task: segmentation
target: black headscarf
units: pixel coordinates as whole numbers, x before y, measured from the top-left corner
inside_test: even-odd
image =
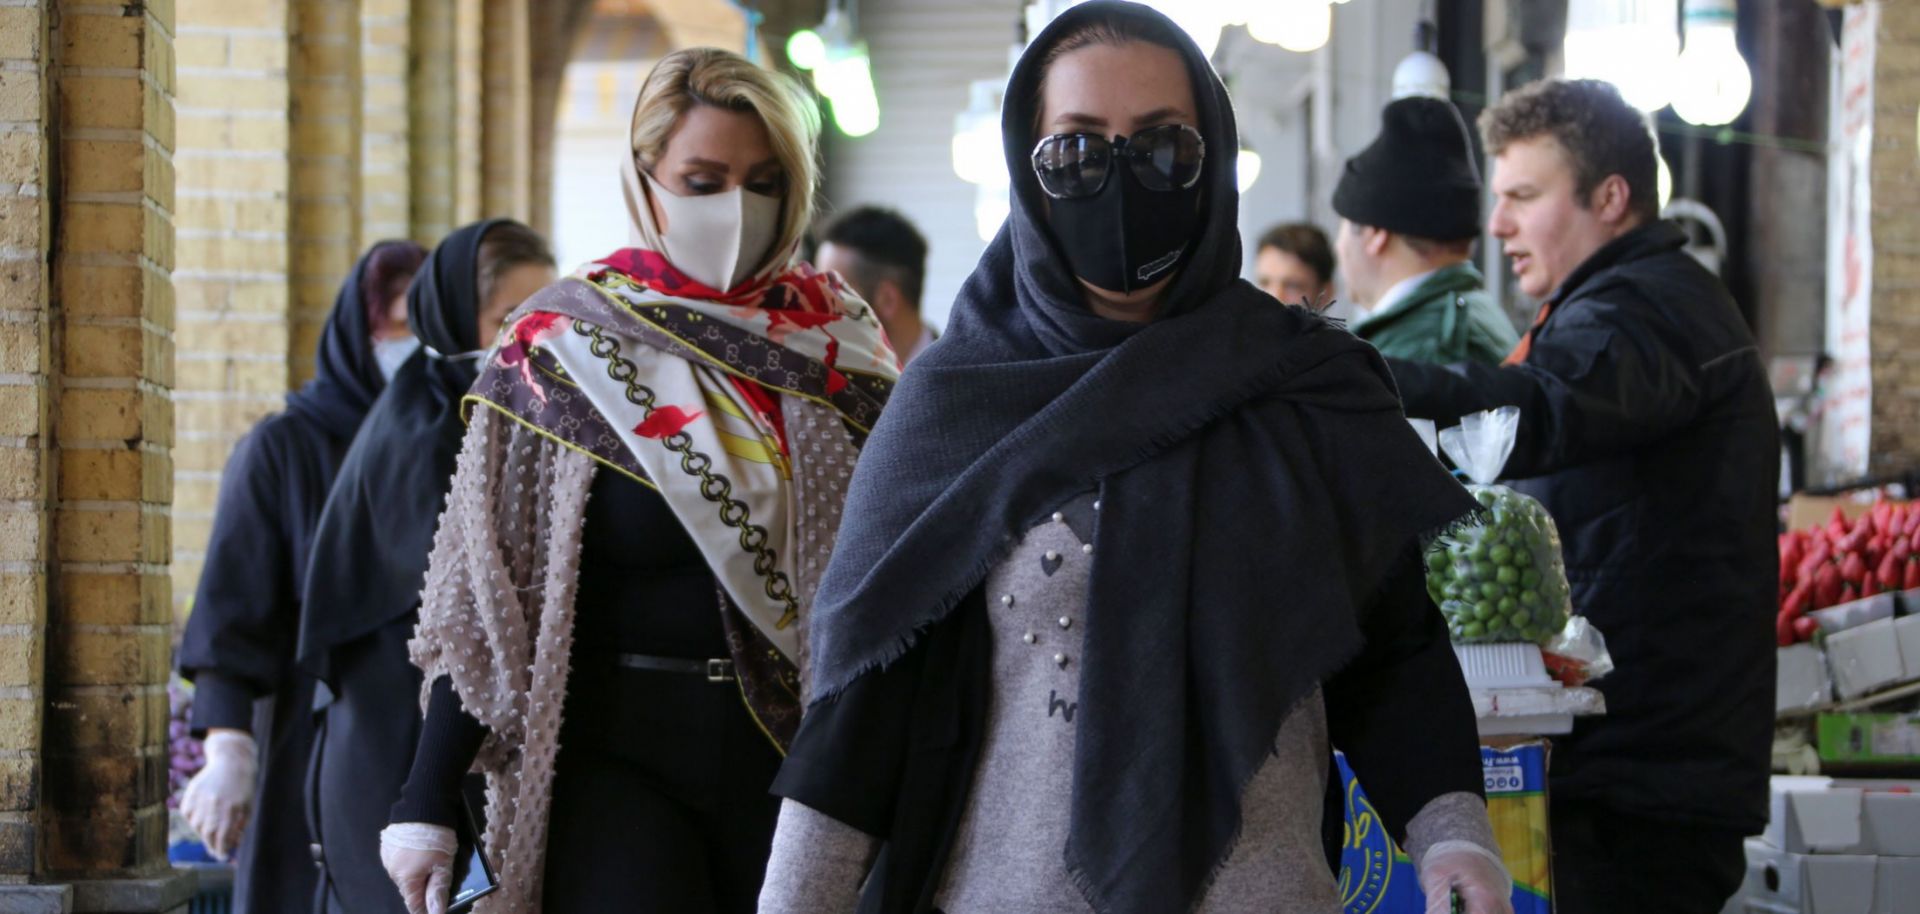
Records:
[[[837,544],[809,623],[815,701],[830,700],[865,673],[889,664],[979,585],[1020,535],[1076,494],[1098,486],[1103,504],[1095,530],[1066,866],[1088,902],[1099,912],[1165,912],[1191,909],[1239,834],[1241,791],[1268,758],[1286,715],[1361,649],[1361,614],[1428,535],[1475,508],[1406,424],[1384,363],[1368,345],[1304,310],[1280,306],[1239,278],[1234,122],[1226,90],[1199,49],[1165,17],[1139,4],[1102,1],[1073,6],[1039,36],[1014,71],[1005,96],[1005,155],[1013,177],[1013,213],[958,296],[948,333],[903,378],[859,460]],[[1207,219],[1156,320],[1143,325],[1108,321],[1092,313],[1045,225],[1042,198],[1028,162],[1042,54],[1061,37],[1097,19],[1125,20],[1158,35],[1184,56],[1209,157],[1203,175]]]
[[[408,242],[381,241],[364,253],[340,288],[316,352],[315,378],[287,397],[287,409],[315,423],[333,437],[349,441],[386,384],[373,353],[369,320],[364,301],[364,288],[374,278],[367,275],[373,260],[384,247]]]
[[[413,611],[418,605],[435,528],[445,500],[464,432],[458,404],[478,375],[475,361],[450,357],[479,350],[478,253],[485,233],[507,220],[489,220],[463,226],[449,234],[426,259],[407,290],[409,320],[424,349],[404,362],[367,416],[334,484],[317,530],[308,575],[299,652],[302,663],[324,675],[324,653]]]

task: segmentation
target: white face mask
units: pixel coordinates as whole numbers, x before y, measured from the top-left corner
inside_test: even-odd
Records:
[[[421,347],[418,338],[409,336],[373,341],[372,352],[384,380],[390,381],[401,365],[416,351]]]
[[[655,250],[691,279],[721,292],[729,291],[753,276],[763,265],[779,232],[782,199],[750,192],[743,187],[719,193],[686,197],[675,195],[636,167],[623,169],[627,179],[630,211],[640,231],[636,242]],[[633,184],[637,173],[664,214],[667,230],[663,232],[654,224],[651,207]]]

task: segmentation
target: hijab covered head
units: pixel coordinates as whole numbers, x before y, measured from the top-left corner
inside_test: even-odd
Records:
[[[319,425],[335,438],[350,439],[386,384],[373,350],[371,317],[365,302],[377,296],[376,262],[392,260],[394,269],[405,268],[410,274],[424,252],[412,242],[388,240],[376,243],[363,254],[339,289],[315,355],[315,378],[287,398],[288,409]]]
[[[1081,492],[1099,490],[1079,698],[1066,868],[1094,910],[1129,912],[1189,910],[1240,833],[1240,793],[1271,753],[1283,720],[1360,650],[1362,614],[1398,562],[1412,558],[1424,537],[1475,507],[1406,425],[1383,361],[1363,342],[1305,310],[1280,306],[1238,277],[1237,190],[1230,151],[1238,147],[1227,91],[1199,49],[1165,17],[1139,4],[1099,0],[1069,8],[1035,39],[1009,81],[1003,128],[1013,185],[1012,214],[958,295],[948,333],[906,373],[861,456],[810,626],[814,706],[896,659],[977,590],[1025,533]],[[1144,37],[1179,53],[1192,82],[1200,132],[1211,155],[1201,178],[1204,217],[1152,322],[1109,321],[1093,313],[1046,220],[1043,196],[1029,162],[1045,58],[1063,40],[1086,33]],[[842,762],[851,796],[863,794],[862,773]],[[791,758],[813,754],[804,721]]]
[[[458,405],[478,374],[474,359],[460,357],[481,348],[478,317],[481,307],[480,250],[487,234],[510,220],[484,220],[453,230],[427,257],[406,292],[410,322],[424,349],[403,364],[369,414],[344,461],[316,531],[305,600],[299,654],[310,669],[325,673],[325,652],[410,613],[418,604],[434,531],[451,480],[464,429]]]
[[[1153,10],[1135,4],[1099,2],[1080,5],[1059,16],[1029,47],[1008,81],[1002,115],[1003,152],[1012,178],[1010,216],[984,259],[1009,259],[1025,335],[1047,355],[1065,355],[1109,348],[1136,333],[1142,325],[1107,319],[1094,314],[1047,218],[1047,202],[1029,157],[1044,133],[1037,129],[1043,109],[1042,88],[1056,47],[1145,43],[1173,50],[1181,56],[1193,96],[1197,126],[1207,151],[1200,180],[1201,231],[1190,243],[1163,295],[1156,317],[1164,319],[1191,313],[1236,285],[1241,265],[1236,162],[1231,152],[1239,146],[1233,109],[1226,88],[1206,58],[1178,26]],[[1116,173],[1108,181],[1124,179]]]

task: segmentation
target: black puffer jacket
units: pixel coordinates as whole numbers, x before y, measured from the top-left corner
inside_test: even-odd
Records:
[[[1618,670],[1596,684],[1606,695],[1608,715],[1578,723],[1572,737],[1556,742],[1551,789],[1557,797],[1597,800],[1629,812],[1686,823],[1756,832],[1765,824],[1775,672],[1772,620],[1776,597],[1777,428],[1766,371],[1754,340],[1722,284],[1681,250],[1685,236],[1669,222],[1636,228],[1598,251],[1562,284],[1523,364],[1497,368],[1473,364],[1438,367],[1390,359],[1409,414],[1450,424],[1465,413],[1510,404],[1523,409],[1518,443],[1504,471],[1515,488],[1542,501],[1559,525],[1575,609],[1587,615],[1607,637]]]

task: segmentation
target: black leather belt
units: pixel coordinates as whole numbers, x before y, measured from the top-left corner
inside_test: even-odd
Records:
[[[636,654],[619,654],[616,659],[619,666],[639,670],[705,676],[710,683],[731,683],[736,680],[733,662],[729,659],[696,659],[664,657]]]

